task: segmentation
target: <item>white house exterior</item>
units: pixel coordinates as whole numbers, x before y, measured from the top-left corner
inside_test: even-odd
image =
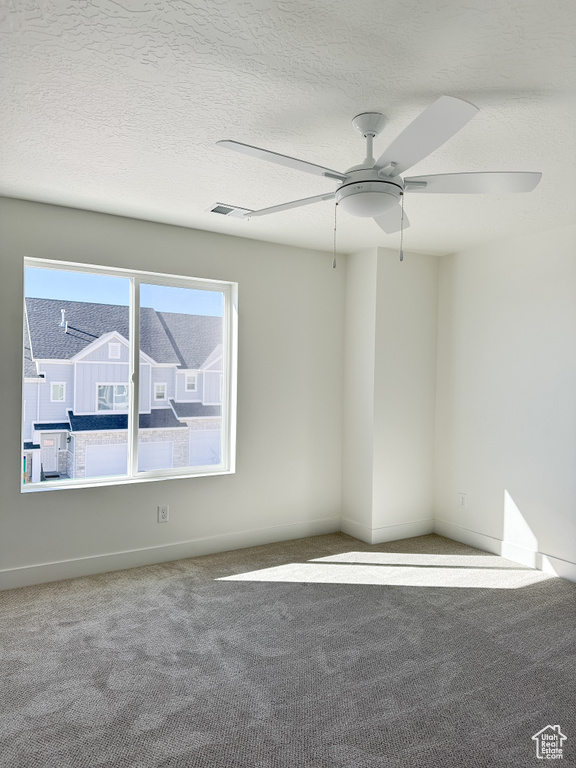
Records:
[[[127,454],[129,358],[129,307],[82,302],[27,298],[25,302],[24,353],[23,466],[24,482],[39,482],[56,477],[83,478],[125,474]],[[219,464],[222,390],[222,319],[217,317],[160,312],[142,307],[140,315],[139,470]]]

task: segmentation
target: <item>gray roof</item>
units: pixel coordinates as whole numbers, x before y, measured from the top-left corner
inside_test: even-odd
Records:
[[[180,361],[176,352],[159,319],[158,314],[154,309],[150,308],[142,307],[140,311],[140,349],[148,355],[158,363],[174,363],[178,364]]]
[[[69,409],[68,414],[72,432],[106,430],[126,430],[128,426],[128,413],[109,413],[94,415],[76,416]],[[156,428],[166,428],[175,427],[186,428],[186,425],[178,421],[170,408],[152,410],[150,414],[139,414],[139,429]]]
[[[127,307],[88,303],[36,298],[26,298],[25,302],[29,328],[32,353],[34,359],[68,359],[77,354],[104,334],[114,330],[128,338],[129,315]],[[61,310],[65,310],[65,317],[68,324],[68,331],[61,327]]]
[[[37,378],[35,379],[43,378],[38,375],[36,365],[32,359],[32,356],[30,346],[30,339],[26,322],[26,318],[24,318],[23,334],[24,364],[24,377],[27,378]]]
[[[70,429],[70,424],[67,422],[60,422],[56,423],[34,423],[33,427],[35,431],[64,431]]]
[[[70,359],[103,335],[115,331],[129,339],[129,308],[124,306],[33,298],[26,298],[26,308],[30,338],[25,338],[25,370],[32,376],[36,375],[32,359]],[[151,308],[142,307],[140,318],[140,346],[142,351],[159,363],[175,364],[182,368],[198,368],[222,340],[222,318],[216,317],[157,312]],[[65,318],[68,323],[68,332],[61,325],[61,309],[65,309]],[[24,325],[26,335],[26,321]]]
[[[158,312],[157,315],[177,355],[182,368],[199,369],[217,345],[222,343],[222,318],[218,317],[178,314],[176,313]]]
[[[179,419],[194,418],[211,417],[220,416],[221,412],[221,407],[218,405],[204,405],[199,402],[183,403],[181,402],[177,403],[172,398],[169,402],[176,415]]]

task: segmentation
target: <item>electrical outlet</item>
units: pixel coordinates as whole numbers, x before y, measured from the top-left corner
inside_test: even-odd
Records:
[[[467,495],[464,493],[459,493],[458,496],[458,505],[460,509],[466,509],[467,507]]]
[[[169,505],[159,505],[157,508],[157,522],[160,523],[169,522]]]

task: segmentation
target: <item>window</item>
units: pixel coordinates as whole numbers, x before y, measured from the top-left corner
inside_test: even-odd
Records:
[[[23,409],[22,449],[27,469],[22,480],[22,492],[231,473],[235,471],[236,283],[25,258],[23,401],[36,406]],[[57,427],[67,449],[58,462],[48,450],[29,439],[39,422]],[[203,397],[203,377],[209,375],[222,380],[221,388],[210,387],[209,398]],[[51,403],[67,403],[58,411],[38,395],[47,383]],[[67,324],[61,325],[64,310]]]
[[[51,382],[50,389],[50,398],[51,402],[65,402],[65,389],[66,385],[62,382]]]
[[[97,411],[124,410],[128,409],[128,384],[118,384],[114,385],[108,384],[97,384]]]
[[[121,349],[120,343],[116,342],[108,342],[108,357],[111,359],[120,359],[121,353],[120,355]]]

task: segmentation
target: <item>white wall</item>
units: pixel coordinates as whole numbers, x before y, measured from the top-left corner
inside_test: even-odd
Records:
[[[339,268],[331,270],[331,255],[129,219],[6,199],[0,201],[2,239],[0,297],[2,422],[0,500],[0,588],[337,530],[341,529],[374,543],[431,531],[434,499],[434,529],[443,534],[576,579],[576,232],[574,228],[499,243],[440,259],[407,253],[402,264],[396,252],[378,249],[339,259]],[[20,494],[20,414],[22,347],[22,260],[25,255],[237,281],[239,285],[239,386],[237,471],[235,475],[28,494]],[[156,505],[170,504],[170,523],[156,524]],[[459,492],[467,493],[467,509],[457,507]],[[436,459],[435,494],[430,479]]]
[[[546,565],[545,559],[555,558],[553,565],[560,575],[576,576],[569,563],[576,563],[576,228],[568,228],[524,238],[497,242],[489,246],[442,258],[440,270],[436,445],[436,531],[537,566]],[[458,507],[458,493],[467,493],[467,509]]]
[[[341,439],[344,269],[331,269],[331,255],[181,228],[3,198],[0,202],[0,228],[2,232],[0,299],[2,413],[0,535],[0,585],[11,586],[289,538],[338,530],[341,505]],[[234,281],[239,282],[239,362],[237,471],[235,475],[176,480],[97,488],[20,494],[20,416],[22,349],[22,259],[26,256],[66,260]],[[156,523],[156,505],[170,504],[170,523]]]
[[[438,261],[436,257],[406,252],[401,263],[397,252],[378,248],[378,284],[376,326],[374,437],[374,506],[373,528],[381,533],[375,534],[377,540],[388,540],[387,530],[408,536],[432,531],[433,483],[437,318]]]
[[[373,249],[348,256],[346,262],[345,317],[344,395],[342,474],[342,506],[343,530],[351,535],[371,542],[372,531],[373,497],[374,370],[375,362],[377,258],[377,250]]]
[[[403,262],[399,262],[398,253],[384,248],[348,256],[346,282],[345,391],[343,461],[343,530],[362,539],[374,543],[432,532],[432,509],[438,261],[435,257],[407,253]]]

